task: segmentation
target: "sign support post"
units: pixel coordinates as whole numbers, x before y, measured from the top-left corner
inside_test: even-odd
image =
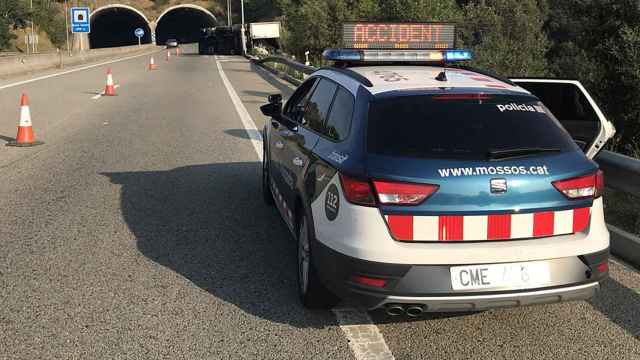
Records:
[[[145,33],[143,29],[141,28],[137,28],[134,30],[134,34],[138,39],[138,46],[141,47],[141,39],[144,35]]]

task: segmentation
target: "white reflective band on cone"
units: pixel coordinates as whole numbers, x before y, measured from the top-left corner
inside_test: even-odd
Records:
[[[32,125],[29,106],[26,105],[22,106],[21,105],[20,120],[19,126],[22,127],[28,127],[32,126]]]

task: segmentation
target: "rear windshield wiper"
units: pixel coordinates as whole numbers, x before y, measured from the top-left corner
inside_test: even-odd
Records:
[[[525,148],[497,149],[490,149],[487,154],[488,159],[493,160],[498,160],[519,157],[523,157],[535,154],[550,152],[559,152],[562,150],[558,148],[527,147]]]

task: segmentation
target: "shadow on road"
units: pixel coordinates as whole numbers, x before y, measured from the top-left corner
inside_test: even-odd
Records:
[[[263,91],[249,90],[243,90],[242,93],[246,95],[261,97],[265,98],[264,103],[268,102],[265,100],[267,99],[269,95],[276,93],[275,91],[267,92]]]
[[[310,311],[303,309],[298,300],[297,294],[295,245],[275,208],[264,205],[261,196],[260,178],[261,164],[257,162],[243,162],[185,166],[166,171],[151,171],[104,173],[112,183],[121,185],[121,210],[124,219],[136,237],[139,251],[153,261],[174,271],[217,298],[234,305],[246,312],[267,320],[299,327],[321,328],[335,324],[335,319],[329,311]]]
[[[243,139],[248,140],[255,140],[262,141],[262,136],[260,131],[253,130],[249,129],[250,130],[240,129],[228,129],[223,131],[225,132],[225,133],[232,136]]]
[[[612,278],[610,278],[601,283],[601,289],[597,296],[590,301],[593,307],[609,318],[613,322],[640,340],[640,294],[629,288]]]
[[[8,143],[9,142],[15,141],[15,138],[2,135],[0,135],[0,140],[2,140]]]

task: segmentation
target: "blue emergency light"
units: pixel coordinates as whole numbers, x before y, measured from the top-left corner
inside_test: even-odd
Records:
[[[391,49],[367,50],[345,49],[326,49],[323,53],[323,58],[328,61],[345,62],[429,62],[440,63],[444,62],[449,63],[463,61],[468,61],[472,59],[472,53],[467,50],[395,50]]]

